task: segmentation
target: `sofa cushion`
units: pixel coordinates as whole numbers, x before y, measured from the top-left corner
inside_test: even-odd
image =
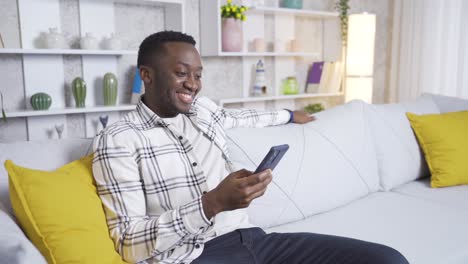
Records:
[[[273,172],[273,180],[264,196],[253,201],[248,210],[251,222],[262,227],[269,227],[297,220],[341,206],[379,189],[379,181],[374,149],[370,140],[369,131],[363,110],[366,105],[360,101],[353,102],[318,113],[316,121],[303,125],[292,124],[288,125],[258,129],[250,128],[228,130],[228,146],[235,169],[245,168],[253,171],[273,145],[290,144],[289,150]]]
[[[394,192],[415,197],[454,208],[462,210],[468,210],[468,185],[448,187],[449,188],[430,188],[430,179],[427,178],[416,181],[411,182],[398,187],[392,190]]]
[[[468,184],[468,164],[467,160],[468,154],[468,111],[461,111],[459,112],[450,112],[441,114],[417,115],[411,113],[407,113],[408,118],[422,148],[431,173],[431,187],[444,187],[457,185]]]
[[[30,141],[23,142],[5,143],[0,143],[0,164],[3,164],[8,158],[24,166],[44,170],[53,170],[73,160],[75,160],[85,155],[90,150],[91,144],[91,139],[68,139],[64,140]],[[5,206],[8,213],[12,214],[11,204],[8,193],[8,175],[4,167],[0,165],[0,200]]]
[[[370,126],[377,156],[381,185],[383,190],[389,190],[400,185],[429,175],[428,168],[415,136],[406,115],[406,111],[418,114],[439,113],[438,109],[430,97],[421,97],[412,102],[395,104],[370,105],[367,107]]]
[[[440,112],[443,113],[450,112],[454,112],[468,110],[468,99],[457,98],[457,97],[446,96],[426,93],[421,96],[431,98],[437,106]]]
[[[21,226],[33,243],[50,263],[106,263],[111,264],[124,263],[119,254],[115,251],[113,242],[110,236],[100,198],[97,194],[91,167],[93,157],[91,155],[70,163],[52,172],[29,169],[15,165],[9,159],[5,163],[10,179],[10,195],[15,214]]]
[[[47,264],[44,258],[24,234],[22,230],[18,227],[11,217],[11,216],[6,213],[4,207],[0,202],[0,257],[1,263],[18,264]]]
[[[468,219],[468,212],[417,198],[392,192],[378,192],[338,209],[309,218],[305,220],[276,227],[266,230],[270,232],[310,232],[344,236],[388,245],[400,251],[408,260],[412,264],[468,264],[468,230],[466,226]]]

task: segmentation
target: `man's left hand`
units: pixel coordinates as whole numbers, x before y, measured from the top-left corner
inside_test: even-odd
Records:
[[[293,111],[293,123],[304,124],[315,120],[316,119],[315,116],[312,115],[304,111]]]

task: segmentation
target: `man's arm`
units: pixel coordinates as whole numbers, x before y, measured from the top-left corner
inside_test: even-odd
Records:
[[[190,236],[208,231],[211,223],[204,215],[201,197],[190,202],[163,213],[156,217],[148,217],[146,210],[146,202],[137,162],[133,153],[110,135],[102,133],[94,139],[94,149],[93,172],[99,194],[105,210],[109,231],[118,251],[125,261],[133,263],[157,256],[162,256]]]

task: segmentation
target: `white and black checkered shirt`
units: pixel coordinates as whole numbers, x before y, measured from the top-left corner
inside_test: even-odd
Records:
[[[211,221],[204,215],[201,199],[203,192],[207,190],[206,177],[189,141],[169,126],[140,100],[135,110],[127,115],[124,119],[109,126],[96,137],[93,144],[94,150],[93,171],[99,194],[103,203],[110,233],[118,251],[127,262],[156,263],[189,263],[202,253],[205,240],[213,227]],[[261,127],[288,123],[290,115],[287,111],[262,112],[251,110],[231,110],[219,108],[216,104],[207,98],[196,98],[188,117],[222,151],[224,159],[229,160],[226,144],[225,129],[236,127]]]

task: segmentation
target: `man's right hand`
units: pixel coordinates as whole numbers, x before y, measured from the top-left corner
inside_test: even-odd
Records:
[[[254,174],[250,171],[244,169],[237,171],[230,174],[214,189],[206,193],[202,198],[203,207],[205,215],[209,220],[215,215],[223,211],[235,210],[236,209],[248,207],[253,200],[261,196],[265,193],[267,187],[272,180],[271,170],[266,170],[256,174]]]

